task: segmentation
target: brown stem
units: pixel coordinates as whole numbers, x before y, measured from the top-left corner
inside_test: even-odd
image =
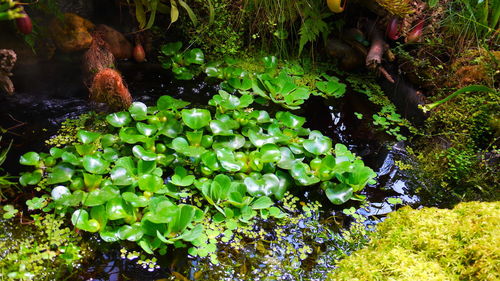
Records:
[[[364,30],[366,35],[367,35],[371,42],[371,46],[366,57],[366,61],[365,62],[367,67],[371,69],[377,69],[380,64],[381,64],[383,55],[388,48],[388,46],[384,39],[384,34],[380,30],[376,28],[375,22],[367,19],[362,21],[362,26]]]

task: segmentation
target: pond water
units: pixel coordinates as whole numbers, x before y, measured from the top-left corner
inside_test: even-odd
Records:
[[[29,67],[17,67],[14,81],[18,92],[13,96],[0,96],[0,126],[5,129],[9,129],[2,141],[2,148],[9,139],[14,139],[13,147],[3,168],[11,174],[18,174],[22,169],[18,163],[19,156],[28,151],[47,151],[44,141],[55,134],[64,120],[74,118],[93,109],[88,103],[87,92],[81,81],[81,74],[78,63],[69,63],[63,60]],[[419,206],[419,198],[408,193],[415,181],[396,165],[396,161],[406,158],[404,143],[391,144],[391,140],[383,133],[375,131],[362,120],[355,118],[354,111],[370,117],[374,112],[373,107],[361,94],[351,93],[341,100],[326,101],[319,98],[311,98],[296,114],[307,118],[306,126],[320,131],[333,139],[335,143],[343,143],[364,160],[378,175],[378,183],[367,187],[364,192],[370,203],[365,209],[359,211],[362,215],[372,218],[380,218],[393,211],[395,206],[386,202],[389,197],[400,198],[405,205]],[[198,104],[205,104],[217,90],[217,85],[201,80],[187,81],[177,81],[157,64],[141,64],[123,63],[119,67],[135,100],[148,104],[153,104],[159,96],[167,94]],[[187,259],[186,250],[178,250],[157,261],[163,267],[151,273],[135,263],[121,258],[118,245],[99,245],[99,251],[94,259],[86,264],[79,277],[70,277],[76,280],[156,280],[169,277],[173,271],[185,272],[189,278],[194,278],[194,271],[188,269],[197,267],[199,261]],[[298,195],[306,201],[318,200],[323,204],[322,217],[336,215],[344,208],[358,205],[352,203],[339,207],[324,200],[325,196],[313,191]],[[368,219],[365,224],[376,224],[376,219]],[[285,278],[281,280],[294,280]]]

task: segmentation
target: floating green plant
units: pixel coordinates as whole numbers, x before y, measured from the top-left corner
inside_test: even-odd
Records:
[[[239,225],[252,224],[255,218],[282,217],[286,215],[274,203],[275,199],[280,200],[292,186],[311,186],[319,184],[332,203],[341,204],[353,199],[361,201],[364,197],[358,193],[369,183],[373,183],[376,174],[342,144],[335,144],[319,132],[303,128],[306,119],[287,112],[279,112],[272,118],[268,112],[251,108],[253,98],[249,94],[239,97],[220,91],[209,103],[211,110],[203,108],[185,108],[189,103],[166,96],[161,97],[154,106],[149,107],[137,101],[126,111],[109,114],[106,119],[110,126],[102,132],[81,130],[76,134],[77,140],[74,144],[50,149],[49,153],[28,152],[21,157],[20,164],[34,167],[33,171],[24,173],[19,180],[23,186],[39,184],[39,188],[50,192],[50,196],[35,197],[27,202],[30,209],[43,209],[71,215],[71,221],[76,228],[90,232],[97,232],[104,241],[111,242],[125,240],[136,242],[149,254],[158,249],[161,254],[166,253],[168,246],[185,247],[190,244],[190,254],[203,257],[217,250],[202,222],[208,218]]]

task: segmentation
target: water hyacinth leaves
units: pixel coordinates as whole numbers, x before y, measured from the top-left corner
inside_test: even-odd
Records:
[[[71,220],[73,224],[76,228],[90,232],[96,232],[100,229],[100,225],[98,221],[94,219],[89,219],[89,215],[87,211],[81,209],[77,209],[72,215]]]
[[[24,173],[19,181],[24,186],[37,184],[43,179],[44,188],[51,194],[28,201],[30,208],[55,209],[71,213],[72,223],[81,230],[99,233],[104,241],[126,240],[135,242],[148,252],[158,251],[165,253],[168,245],[183,247],[187,241],[193,245],[189,252],[205,256],[216,250],[216,242],[210,241],[219,235],[204,229],[201,223],[205,215],[215,222],[232,222],[232,231],[240,224],[249,224],[259,214],[263,219],[285,216],[273,202],[282,199],[291,186],[310,186],[320,182],[328,199],[337,205],[359,197],[356,193],[374,180],[375,173],[345,147],[338,144],[332,150],[332,141],[321,133],[304,128],[305,118],[286,112],[279,112],[273,117],[266,111],[252,109],[253,97],[247,93],[239,97],[221,91],[209,102],[210,108],[186,108],[189,103],[166,96],[160,98],[155,105],[149,107],[137,101],[128,110],[107,115],[105,120],[110,124],[105,133],[79,130],[75,144],[60,148],[50,148],[50,154],[31,152],[24,154],[19,162],[32,167],[33,171]]]
[[[144,103],[140,102],[134,102],[129,108],[128,110],[132,118],[137,121],[145,120],[147,117],[147,107]]]
[[[352,198],[354,194],[353,192],[353,188],[345,184],[334,184],[331,182],[323,182],[321,186],[324,190],[326,195],[328,198],[333,204],[340,205],[348,201]]]
[[[170,97],[171,96],[163,96],[158,99],[157,104],[157,108],[160,110],[177,110],[185,107],[189,105],[190,103]]]
[[[130,114],[127,112],[116,112],[118,113],[113,113],[107,116],[106,119],[109,124],[115,127],[123,127],[129,124],[132,120]]]
[[[161,51],[164,56],[160,56],[159,59],[162,64],[163,68],[172,68],[172,71],[177,79],[182,80],[191,80],[194,76],[195,71],[196,72],[200,70],[191,66],[194,65],[200,65],[204,64],[204,55],[201,49],[195,48],[189,50],[185,52],[181,52],[182,44],[181,42],[176,42],[172,43],[169,43],[161,47]]]
[[[211,119],[211,115],[209,111],[204,109],[191,109],[189,110],[185,109],[181,111],[182,117],[182,119],[185,125],[194,130],[197,130],[202,128],[206,126],[210,123]]]
[[[181,166],[177,166],[176,168],[175,166],[175,174],[173,175],[171,179],[171,183],[177,186],[181,186],[184,187],[189,186],[193,183],[195,179],[195,175],[188,175],[187,170]]]
[[[25,165],[32,166],[36,166],[38,165],[40,160],[40,156],[38,153],[34,152],[29,152],[22,155],[19,161],[20,164]]]
[[[304,140],[303,145],[304,148],[309,152],[316,155],[322,155],[327,153],[332,147],[332,143],[331,139],[327,137],[322,135],[319,131],[312,131],[309,136],[309,140]]]

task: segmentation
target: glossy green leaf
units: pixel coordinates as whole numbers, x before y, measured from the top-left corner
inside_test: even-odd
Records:
[[[203,147],[199,146],[190,146],[188,142],[185,138],[179,137],[175,138],[172,142],[172,149],[173,149],[178,152],[190,157],[199,157],[207,150]]]
[[[95,206],[91,208],[90,215],[91,218],[96,220],[99,222],[100,228],[101,230],[106,227],[107,222],[108,220],[106,212],[106,207],[103,205],[99,205],[101,206]]]
[[[133,102],[131,106],[129,107],[128,111],[129,111],[132,118],[137,121],[141,121],[146,119],[147,117],[147,107],[144,103],[140,102]]]
[[[270,198],[266,196],[262,196],[253,201],[251,205],[250,205],[252,209],[266,209],[272,206],[275,203]]]
[[[71,180],[72,177],[75,171],[71,165],[62,163],[58,165],[53,168],[51,172],[49,172],[47,179],[47,184],[54,184],[63,183]]]
[[[89,232],[96,232],[100,229],[100,225],[98,221],[94,219],[89,219],[89,215],[87,211],[81,209],[77,209],[72,215],[71,221],[75,227]]]
[[[184,60],[186,64],[186,65],[195,64],[201,65],[204,64],[204,55],[200,48],[195,48],[186,52],[184,56]]]
[[[150,174],[146,174],[139,177],[138,184],[140,189],[144,191],[155,192],[161,189],[163,185],[163,180],[162,178],[155,175]]]
[[[263,195],[268,196],[272,194],[272,190],[279,188],[280,183],[279,179],[276,175],[272,174],[266,174],[261,176],[261,175],[254,177],[248,177],[244,179],[244,183],[246,186],[248,193],[253,196],[261,196]]]
[[[327,197],[333,204],[340,205],[346,202],[352,198],[353,194],[353,189],[349,186],[345,184],[340,184],[336,185],[332,184],[326,184],[325,193]]]
[[[23,186],[34,185],[39,183],[42,178],[42,175],[43,173],[41,169],[40,170],[36,170],[30,173],[30,172],[23,173],[19,179],[19,183]]]
[[[172,218],[172,219],[168,225],[168,232],[171,234],[176,234],[180,233],[185,230],[188,225],[193,219],[195,215],[196,208],[194,206],[181,204],[178,208],[176,213]]]
[[[114,184],[118,186],[130,185],[136,182],[134,178],[134,176],[130,171],[125,168],[120,166],[116,166],[111,170],[110,175],[111,178]]]
[[[136,125],[136,127],[139,133],[140,133],[143,135],[148,137],[153,135],[157,131],[157,127],[155,125],[151,125],[140,122],[139,121]]]
[[[38,165],[40,160],[40,156],[38,153],[34,152],[30,152],[23,154],[20,158],[19,163],[23,165],[34,166]]]
[[[99,138],[101,134],[96,132],[92,132],[84,130],[79,130],[77,134],[77,137],[80,142],[84,144],[88,144],[93,142]]]
[[[140,240],[143,236],[144,234],[140,223],[133,223],[135,224],[121,226],[118,230],[117,234],[118,236],[121,240],[136,241]]]
[[[157,157],[156,153],[152,152],[145,149],[141,146],[139,145],[135,145],[132,149],[134,156],[145,161],[155,161]]]
[[[292,167],[290,171],[292,177],[298,182],[302,185],[307,186],[314,184],[319,182],[319,178],[315,177],[317,176],[312,175],[310,168],[307,164],[300,162],[296,162]]]
[[[138,142],[145,142],[147,139],[147,137],[139,133],[139,131],[135,128],[128,127],[124,127],[120,129],[119,134],[120,139],[124,142],[130,144],[134,144]]]
[[[171,183],[178,186],[182,186],[184,187],[189,186],[194,183],[195,178],[196,177],[192,175],[188,175],[186,169],[180,166],[176,166],[178,167],[175,167],[175,173],[171,178]]]
[[[91,155],[95,153],[98,148],[98,147],[96,144],[92,143],[88,144],[76,144],[74,145],[77,152],[80,156],[89,155]]]
[[[281,157],[281,152],[278,146],[274,144],[270,143],[263,145],[260,149],[261,157],[261,161],[264,163],[276,162],[280,161]]]
[[[236,159],[233,151],[227,148],[220,148],[215,151],[218,159],[222,167],[226,170],[230,172],[236,172],[240,170],[244,165],[245,164],[241,162]]]
[[[93,189],[99,187],[102,181],[103,181],[103,177],[101,175],[97,175],[93,174],[83,173],[84,184],[87,189]]]
[[[278,120],[286,126],[290,128],[295,129],[299,128],[303,126],[306,120],[304,117],[302,117],[292,114],[289,112],[278,112],[276,115],[276,119]]]
[[[233,150],[237,150],[241,148],[245,145],[245,139],[242,135],[236,134],[235,135],[229,136],[218,136],[215,140],[212,147],[215,149],[227,148]]]
[[[109,171],[109,162],[95,155],[85,155],[82,160],[82,164],[85,170],[90,173],[99,174],[103,174]]]
[[[157,102],[157,108],[160,110],[177,110],[185,107],[191,103],[178,99],[176,99],[170,96],[165,96],[160,97]]]
[[[183,122],[190,128],[194,130],[197,130],[202,128],[208,125],[212,119],[211,120],[211,115],[209,111],[204,109],[185,109],[181,111],[182,117]]]
[[[149,202],[149,199],[144,196],[139,196],[132,192],[126,192],[122,193],[122,199],[128,202],[134,207],[144,207],[148,206]]]
[[[182,43],[180,42],[171,42],[173,43],[168,43],[164,45],[161,47],[161,51],[164,55],[168,56],[172,56],[178,53],[182,47]]]
[[[123,219],[129,216],[125,202],[121,199],[123,198],[116,198],[111,200],[106,203],[106,213],[109,220],[114,220]]]
[[[313,131],[310,135],[308,140],[303,141],[303,147],[309,152],[316,155],[326,154],[332,147],[332,143],[331,139],[327,137],[322,135],[319,131]]]
[[[129,113],[127,112],[116,112],[118,113],[113,113],[108,115],[106,118],[107,122],[113,126],[116,127],[123,127],[129,124],[132,120]]]

